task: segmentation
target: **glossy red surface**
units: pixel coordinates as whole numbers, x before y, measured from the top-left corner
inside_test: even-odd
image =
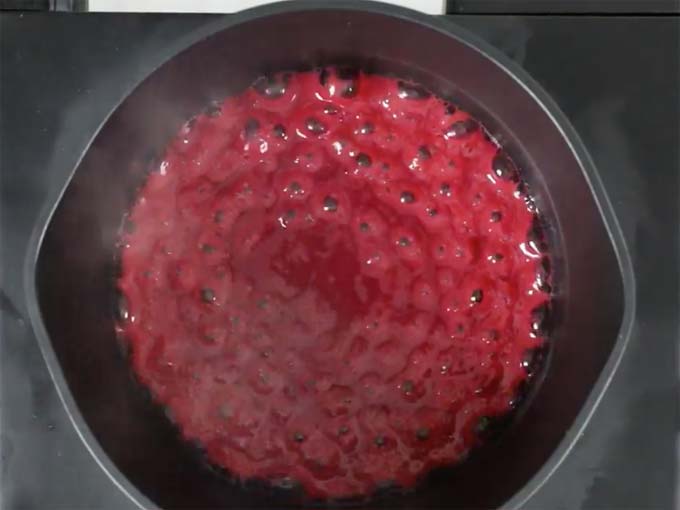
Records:
[[[532,311],[549,300],[539,276],[542,255],[527,235],[536,216],[518,189],[518,175],[514,165],[469,115],[412,84],[380,76],[326,70],[261,79],[251,88],[192,119],[172,141],[130,211],[131,232],[123,233],[121,290],[127,302],[129,318],[119,326],[131,348],[131,360],[137,377],[169,411],[185,437],[202,443],[209,459],[239,477],[298,481],[312,497],[343,497],[369,493],[386,480],[408,487],[434,466],[458,462],[479,440],[479,431],[490,418],[508,412],[519,386],[527,377],[525,353],[543,342],[532,328]]]

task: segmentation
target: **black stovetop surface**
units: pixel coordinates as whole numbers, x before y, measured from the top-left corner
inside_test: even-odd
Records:
[[[551,93],[578,130],[595,161],[632,253],[638,286],[636,327],[621,365],[587,429],[557,472],[526,506],[533,509],[676,508],[678,481],[678,317],[678,217],[680,114],[680,17],[514,16],[456,16],[451,18],[494,44],[518,62]],[[192,32],[214,19],[208,16],[13,13],[0,16],[0,171],[0,257],[1,262],[0,311],[2,321],[0,389],[2,473],[0,507],[7,510],[66,508],[121,510],[132,506],[94,462],[74,431],[57,396],[26,317],[22,273],[28,240],[48,194],[63,184],[92,135],[114,104],[160,61],[163,47],[192,39]]]

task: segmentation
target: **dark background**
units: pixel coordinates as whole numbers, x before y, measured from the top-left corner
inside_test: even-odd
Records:
[[[621,365],[587,429],[565,461],[527,507],[533,509],[670,509],[678,507],[678,380],[678,201],[680,162],[680,18],[671,16],[510,16],[458,14],[450,18],[491,42],[519,63],[548,90],[574,124],[594,159],[632,253],[638,288],[635,329]],[[4,510],[65,508],[121,510],[131,507],[90,456],[68,420],[52,384],[26,316],[22,273],[28,240],[48,195],[62,186],[94,132],[118,100],[156,66],[169,47],[179,48],[196,39],[196,30],[215,20],[209,16],[66,14],[28,13],[0,14],[0,317],[2,321],[0,360],[0,424],[2,463],[0,507]],[[465,12],[471,2],[453,2],[456,12]],[[667,11],[678,4],[659,3]],[[479,4],[492,11],[493,1]]]

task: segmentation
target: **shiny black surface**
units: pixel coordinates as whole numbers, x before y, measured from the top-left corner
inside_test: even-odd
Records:
[[[644,20],[457,17],[458,22],[472,28],[518,60],[550,91],[578,128],[595,159],[634,255],[639,287],[637,331],[610,390],[580,442],[562,467],[531,503],[530,507],[573,508],[621,507],[671,508],[676,476],[674,438],[677,422],[676,390],[677,230],[677,73],[677,20]],[[25,321],[21,272],[27,238],[49,187],[61,184],[93,131],[116,100],[157,62],[163,45],[210,21],[207,17],[138,16],[46,18],[14,15],[2,17],[3,61],[8,63],[2,82],[2,244],[4,308],[2,372],[3,494],[7,508],[49,508],[53,506],[100,508],[126,508],[124,499],[97,468],[67,423]],[[574,42],[572,30],[578,30],[580,37]]]

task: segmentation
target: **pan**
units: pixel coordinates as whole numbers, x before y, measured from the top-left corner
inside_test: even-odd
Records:
[[[634,308],[634,283],[628,253],[594,166],[573,128],[546,93],[518,67],[496,51],[450,21],[378,3],[304,1],[269,5],[217,20],[186,49],[168,52],[167,60],[121,100],[96,133],[35,234],[25,273],[31,320],[55,384],[80,437],[111,480],[138,508],[283,508],[310,504],[301,494],[256,483],[236,484],[204,462],[134,381],[115,335],[116,255],[119,228],[150,163],[183,123],[212,100],[238,93],[264,73],[346,64],[371,73],[392,74],[420,83],[444,98],[451,98],[475,115],[518,164],[545,219],[553,269],[554,291],[551,338],[537,363],[535,380],[501,438],[482,447],[459,465],[434,471],[411,492],[378,494],[364,505],[379,508],[519,508],[553,474],[585,427],[614,373],[626,344]]]

